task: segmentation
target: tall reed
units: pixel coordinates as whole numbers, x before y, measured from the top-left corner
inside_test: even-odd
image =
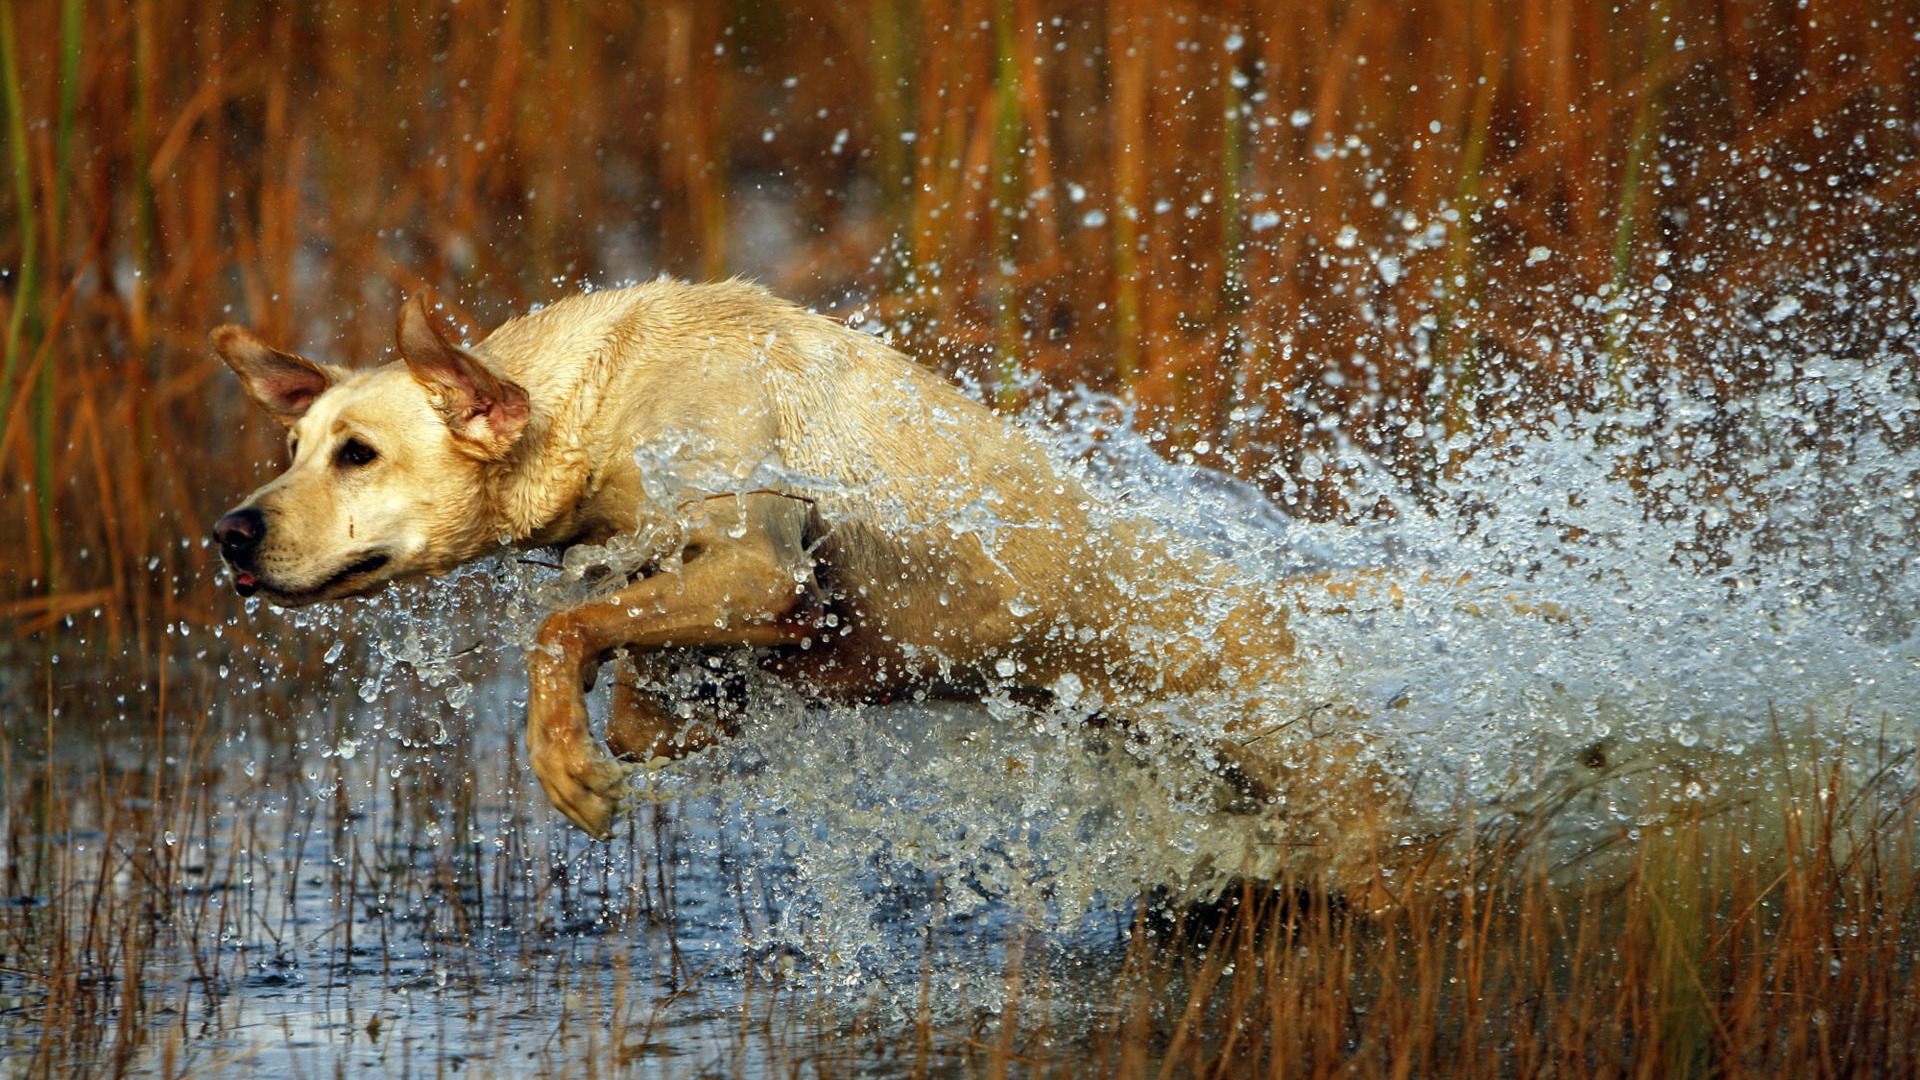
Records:
[[[760,266],[781,292],[866,310],[927,363],[968,374],[1008,409],[1041,385],[1083,384],[1124,395],[1158,442],[1266,485],[1296,513],[1354,516],[1335,471],[1303,474],[1302,462],[1351,443],[1419,478],[1481,439],[1548,407],[1601,408],[1663,371],[1739,385],[1758,376],[1750,355],[1716,345],[1751,319],[1738,298],[1768,285],[1783,259],[1844,274],[1913,274],[1920,192],[1920,55],[1912,11],[1886,0],[1814,0],[1804,8],[1668,0],[1641,10],[1585,0],[1542,8],[1493,0],[1423,0],[1410,6],[1046,0],[875,0],[724,9],[694,4],[425,10],[363,0],[318,11],[212,6],[196,0],[12,0],[6,10],[6,362],[0,366],[0,520],[33,524],[0,532],[0,611],[28,631],[94,609],[133,635],[162,609],[213,620],[221,605],[196,580],[210,561],[190,539],[276,452],[202,343],[210,325],[244,319],[291,347],[364,362],[383,356],[399,296],[429,282],[456,298],[476,330],[567,289],[669,271],[702,278]],[[1661,321],[1691,305],[1726,331],[1693,336]],[[1658,280],[1661,305],[1636,302]]]
[[[12,206],[17,256],[13,297],[6,325],[4,362],[0,364],[0,424],[5,424],[12,413],[16,376],[23,368],[23,352],[33,347],[38,306],[22,300],[34,297],[37,290],[38,260],[35,204],[37,195],[32,178],[32,156],[27,141],[26,108],[17,40],[16,15],[12,0],[0,9],[0,79],[4,79],[4,115],[7,155],[12,184]]]

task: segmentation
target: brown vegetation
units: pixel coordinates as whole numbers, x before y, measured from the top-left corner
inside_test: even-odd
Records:
[[[1412,5],[880,0],[859,4],[425,5],[214,5],[17,0],[3,13],[9,183],[0,192],[6,357],[0,373],[0,613],[29,631],[96,608],[134,635],[168,614],[214,619],[208,597],[178,595],[208,561],[195,543],[209,514],[274,451],[203,345],[208,327],[234,318],[326,357],[376,360],[388,346],[398,298],[425,282],[454,293],[482,325],[573,288],[665,271],[700,278],[747,270],[826,305],[860,304],[933,363],[969,370],[1004,401],[1022,393],[1015,372],[1112,389],[1140,402],[1158,439],[1255,478],[1309,510],[1338,509],[1285,468],[1332,426],[1416,468],[1436,436],[1545,401],[1595,402],[1651,366],[1689,365],[1727,386],[1754,375],[1736,356],[1606,300],[1665,275],[1666,303],[1737,317],[1782,265],[1870,249],[1881,262],[1910,263],[1920,191],[1920,54],[1913,8],[1886,0],[1519,4],[1490,0],[1433,0]]]

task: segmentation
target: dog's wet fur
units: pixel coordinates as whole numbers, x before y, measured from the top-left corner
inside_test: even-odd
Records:
[[[470,348],[453,342],[426,296],[405,304],[398,325],[399,362],[351,371],[280,352],[237,325],[215,330],[212,343],[257,403],[288,429],[291,465],[220,520],[214,530],[237,589],[286,607],[343,599],[506,550],[647,538],[649,567],[611,595],[548,616],[528,653],[530,762],[554,805],[592,836],[607,837],[629,770],[681,757],[725,735],[738,715],[720,695],[692,701],[664,701],[651,671],[709,650],[754,649],[757,661],[814,699],[881,701],[913,695],[1070,694],[1111,722],[1151,732],[1166,700],[1220,694],[1240,712],[1211,751],[1247,794],[1300,820],[1306,847],[1369,851],[1378,813],[1336,793],[1345,749],[1303,756],[1295,739],[1284,766],[1262,741],[1292,679],[1294,652],[1285,613],[1325,582],[1249,587],[1224,564],[1097,503],[1028,436],[886,344],[740,282],[691,285],[666,280],[574,296],[507,323]],[[589,732],[583,687],[611,659],[620,658],[605,746]]]

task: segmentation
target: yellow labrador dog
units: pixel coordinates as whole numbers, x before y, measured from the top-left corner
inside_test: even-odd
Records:
[[[601,666],[619,653],[645,662],[741,646],[806,695],[826,700],[1023,693],[1064,698],[1151,739],[1169,727],[1167,701],[1216,694],[1232,712],[1200,753],[1256,798],[1280,804],[1304,845],[1371,848],[1372,801],[1342,797],[1335,775],[1353,748],[1327,739],[1274,738],[1289,722],[1285,695],[1294,653],[1284,614],[1308,592],[1325,598],[1327,583],[1244,589],[1221,562],[1102,507],[1025,434],[882,342],[739,282],[699,285],[664,281],[576,296],[507,323],[469,349],[450,341],[428,301],[415,296],[398,319],[399,362],[353,372],[278,351],[237,325],[217,329],[212,343],[254,399],[290,431],[291,466],[218,521],[214,532],[238,590],[288,607],[354,596],[507,549],[646,538],[644,564],[617,592],[548,616],[528,654],[530,762],[554,805],[591,835],[607,838],[631,762],[658,764],[706,745],[727,727],[725,717],[666,700],[633,677],[617,681],[605,749],[589,730],[585,693]]]

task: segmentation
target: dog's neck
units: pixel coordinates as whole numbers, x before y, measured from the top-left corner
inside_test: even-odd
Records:
[[[626,422],[623,410],[605,408],[610,387],[620,378],[620,357],[655,330],[647,288],[577,296],[501,326],[476,349],[490,368],[526,389],[533,410],[526,430],[508,458],[491,467],[485,486],[493,532],[488,541],[526,547],[599,541],[638,527],[644,501],[634,460],[631,433],[604,430]]]
[[[489,465],[485,492],[492,543],[503,541],[520,548],[569,543],[580,530],[578,519],[591,498],[593,464],[584,449],[554,436],[555,429],[565,429],[536,406],[534,418],[516,448],[503,460]]]
[[[594,477],[601,464],[593,460],[585,441],[604,390],[605,375],[598,357],[608,349],[603,336],[574,336],[556,349],[550,334],[530,343],[522,340],[531,317],[504,324],[476,349],[490,369],[522,386],[530,396],[531,416],[518,442],[503,460],[488,464],[483,489],[490,532],[486,542],[528,548],[572,542],[593,524],[585,520],[594,496]],[[554,351],[586,353],[586,362],[560,362]],[[564,303],[551,309],[547,320],[567,307]]]

